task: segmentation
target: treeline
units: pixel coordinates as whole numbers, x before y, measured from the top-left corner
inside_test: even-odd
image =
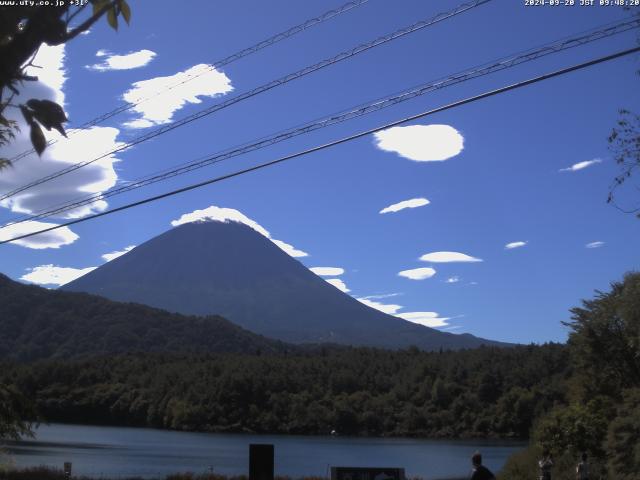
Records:
[[[133,351],[140,352],[185,352],[200,353],[223,352],[281,352],[295,347],[249,332],[219,316],[195,317],[180,315],[138,304],[114,302],[98,296],[81,293],[48,290],[40,287],[20,284],[0,274],[0,359],[10,359],[20,361],[31,361],[47,358],[65,358],[94,355],[120,354]]]
[[[567,404],[554,407],[535,421],[530,448],[509,460],[502,473],[504,479],[537,480],[536,460],[540,458],[542,450],[547,449],[555,455],[554,479],[575,479],[577,458],[585,451],[590,457],[590,478],[625,480],[640,480],[640,273],[632,273],[625,276],[624,281],[612,284],[610,292],[597,292],[594,299],[584,301],[582,306],[572,309],[572,320],[566,324],[571,330],[567,347],[573,367],[573,373],[567,383]]]
[[[264,355],[238,355],[232,354],[196,355],[137,354],[76,360],[0,364],[0,381],[13,384],[34,401],[41,416],[48,421],[137,426],[216,432],[246,432],[300,434],[328,434],[333,430],[346,435],[457,437],[527,437],[534,420],[544,412],[566,402],[569,358],[567,350],[563,345],[550,344],[501,349],[484,347],[460,352],[425,353],[415,349],[392,351],[363,348],[321,350],[315,353]]]

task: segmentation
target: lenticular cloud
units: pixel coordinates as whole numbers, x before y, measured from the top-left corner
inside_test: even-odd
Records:
[[[464,138],[456,129],[448,125],[413,125],[405,127],[395,127],[375,133],[374,137],[378,148],[384,151],[396,153],[402,157],[419,162],[437,161],[444,161],[457,155],[464,149]]]

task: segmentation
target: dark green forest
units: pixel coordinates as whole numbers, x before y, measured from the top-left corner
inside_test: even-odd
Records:
[[[460,352],[428,353],[413,349],[396,352],[362,348],[330,350],[324,354],[270,355],[160,355],[138,354],[71,361],[45,361],[28,364],[0,363],[2,381],[13,383],[29,397],[35,400],[38,411],[49,421],[114,424],[191,430],[275,433],[328,434],[333,429],[341,434],[452,437],[465,436],[526,437],[534,418],[566,400],[566,380],[570,374],[567,349],[558,344],[507,349],[485,348]]]
[[[0,359],[11,359],[19,361],[31,361],[47,358],[63,358],[136,352],[190,352],[194,353],[217,352],[277,352],[296,347],[249,332],[219,316],[195,317],[176,314],[139,304],[115,302],[95,295],[48,290],[15,282],[0,273]]]

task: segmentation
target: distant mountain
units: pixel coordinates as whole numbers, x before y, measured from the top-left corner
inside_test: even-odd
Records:
[[[287,346],[281,342],[270,340],[247,331],[218,316],[200,317],[190,317],[168,312],[142,305],[119,303],[92,295],[48,290],[40,287],[23,285],[0,274],[0,359],[10,359],[24,361],[48,358],[60,358],[133,352],[189,353],[254,353],[259,351],[265,353],[284,351]]]
[[[181,225],[150,240],[122,256],[105,264],[92,272],[64,286],[63,290],[93,293],[115,300],[140,303],[184,314],[201,315],[218,314],[253,332],[292,343],[331,343],[389,348],[403,348],[414,345],[424,350],[473,348],[482,345],[506,345],[465,334],[459,335],[442,332],[397,318],[368,307],[329,284],[250,227],[237,222],[208,221]]]

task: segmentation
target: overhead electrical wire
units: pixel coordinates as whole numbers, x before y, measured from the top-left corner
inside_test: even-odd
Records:
[[[129,110],[147,101],[200,77],[206,73],[223,67],[231,63],[291,37],[321,23],[361,6],[370,0],[353,0],[338,7],[325,12],[318,16],[307,20],[284,31],[274,35],[251,46],[241,50],[222,59],[214,62],[198,73],[188,75],[184,80],[175,83],[149,96],[133,102],[129,102],[86,122],[69,132],[69,137],[83,130],[101,123],[112,117]],[[36,151],[32,148],[17,155],[9,160],[13,164]],[[49,140],[46,145],[52,145],[59,140]]]
[[[183,163],[173,168],[145,176],[101,193],[97,193],[51,207],[6,223],[0,229],[19,223],[38,220],[54,216],[124,193],[186,173],[287,140],[291,138],[371,113],[443,88],[503,70],[552,54],[599,40],[640,27],[640,18],[634,17],[595,28],[588,31],[515,54],[409,89],[397,94],[360,105],[352,109],[331,115],[258,140],[206,156],[194,161]]]
[[[475,1],[462,4],[452,10],[418,22],[345,51],[334,56],[285,76],[239,95],[235,96],[152,131],[103,154],[93,159],[78,163],[17,188],[7,193],[0,195],[0,202],[33,187],[55,179],[98,161],[108,156],[119,152],[202,118],[215,112],[221,110],[234,104],[272,89],[344,60],[348,59],[371,49],[418,31],[487,3],[493,0],[475,0]]]
[[[521,88],[553,78],[632,54],[640,51],[640,47],[635,47],[578,64],[492,90],[414,115],[342,138],[305,150],[224,175],[216,177],[158,195],[150,197],[102,212],[36,231],[0,241],[0,245],[34,236],[91,220],[153,202],[179,194],[266,168],[297,158],[361,138],[380,131],[444,111],[468,104],[493,96]]]

